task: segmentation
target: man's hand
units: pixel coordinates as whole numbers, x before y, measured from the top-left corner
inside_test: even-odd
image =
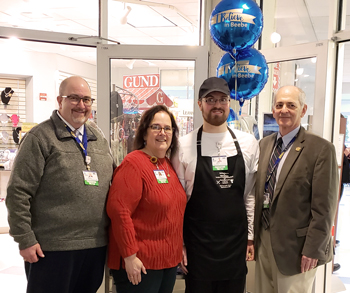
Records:
[[[142,262],[139,258],[136,257],[136,254],[131,255],[131,256],[124,258],[125,263],[125,267],[129,281],[134,285],[138,285],[141,281],[141,271],[145,274],[147,274],[146,268],[144,266]]]
[[[45,257],[41,249],[41,247],[39,243],[36,244],[23,250],[20,250],[20,254],[25,262],[33,263],[38,262],[39,259],[38,256],[42,258]]]
[[[188,273],[187,266],[187,253],[185,245],[183,245],[183,258],[180,264],[180,266],[181,268],[185,275],[186,274]]]
[[[301,272],[303,273],[315,268],[317,265],[318,259],[314,259],[307,257],[304,255],[303,254],[301,261]]]
[[[345,148],[344,152],[345,156],[349,158],[350,152],[350,148]]]
[[[253,240],[248,240],[246,255],[246,259],[247,261],[251,261],[254,260],[254,244]]]

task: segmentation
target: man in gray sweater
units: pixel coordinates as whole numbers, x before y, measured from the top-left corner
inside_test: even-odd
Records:
[[[90,115],[92,102],[90,87],[85,80],[77,76],[73,76],[66,79],[61,83],[58,97],[59,111],[55,110],[49,120],[42,122],[26,134],[20,145],[14,164],[7,191],[6,203],[8,210],[8,218],[11,234],[19,245],[20,253],[25,262],[25,268],[28,282],[27,293],[60,293],[77,292],[92,293],[97,291],[102,281],[106,254],[108,218],[105,211],[105,204],[114,166],[108,143],[101,132],[87,121]]]

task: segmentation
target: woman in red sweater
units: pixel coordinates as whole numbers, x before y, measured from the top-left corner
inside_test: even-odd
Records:
[[[107,202],[107,212],[111,220],[108,260],[108,265],[112,273],[118,293],[138,292],[143,293],[171,293],[176,279],[176,269],[182,258],[182,241],[183,218],[187,200],[186,195],[168,158],[174,154],[178,144],[178,128],[173,116],[165,106],[159,105],[148,109],[143,115],[135,137],[134,150],[125,157],[121,164],[115,171]]]

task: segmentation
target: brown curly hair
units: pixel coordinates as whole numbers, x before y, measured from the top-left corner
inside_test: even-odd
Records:
[[[166,106],[162,105],[157,105],[147,110],[143,113],[138,127],[136,133],[134,143],[134,150],[139,150],[144,148],[145,144],[144,138],[147,133],[147,130],[155,115],[159,112],[164,112],[168,114],[171,120],[171,125],[173,129],[172,137],[172,141],[170,146],[167,151],[167,156],[171,158],[175,153],[177,149],[179,144],[178,139],[179,130],[173,115]]]

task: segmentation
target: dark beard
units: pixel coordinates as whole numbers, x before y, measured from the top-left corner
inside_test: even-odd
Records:
[[[216,116],[214,114],[214,118],[211,114],[212,111],[217,110],[221,110],[223,109],[214,108],[208,113],[207,117],[205,116],[203,112],[202,113],[203,119],[209,124],[215,126],[219,126],[225,123],[228,117],[228,113],[226,116],[224,110],[224,115],[222,117]]]

